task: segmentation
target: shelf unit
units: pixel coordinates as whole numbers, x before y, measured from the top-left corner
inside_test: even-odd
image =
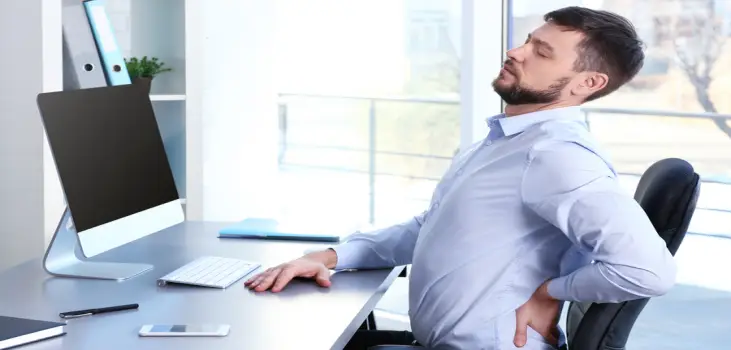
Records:
[[[150,96],[150,100],[154,102],[159,101],[185,101],[186,97],[184,94],[151,94]]]
[[[159,58],[172,71],[156,76],[152,83],[150,99],[153,105],[180,197],[185,201],[186,191],[186,93],[185,30],[185,0],[105,0],[107,15],[113,27],[118,44],[125,58],[146,56]]]

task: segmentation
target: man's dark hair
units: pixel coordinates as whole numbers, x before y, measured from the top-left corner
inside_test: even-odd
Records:
[[[544,14],[544,20],[570,30],[574,30],[584,34],[585,38],[578,45],[578,58],[573,67],[577,72],[588,71],[594,71],[606,74],[609,79],[605,88],[587,97],[586,102],[605,96],[614,91],[632,79],[642,68],[644,60],[643,42],[639,39],[633,24],[620,15],[606,11],[596,10],[580,7],[567,7]]]

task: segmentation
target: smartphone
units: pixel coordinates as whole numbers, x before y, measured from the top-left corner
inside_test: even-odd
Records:
[[[230,327],[231,326],[222,324],[218,325],[171,325],[152,324],[148,325],[143,325],[139,331],[139,335],[145,337],[222,337],[228,335]]]

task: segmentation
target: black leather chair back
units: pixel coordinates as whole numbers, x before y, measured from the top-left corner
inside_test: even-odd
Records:
[[[659,234],[665,241],[670,252],[675,255],[686,233],[699,196],[700,186],[700,179],[690,164],[684,160],[672,158],[659,161],[651,166],[641,177],[634,197],[645,211]],[[635,322],[650,298],[646,298],[627,302],[606,304],[586,303],[571,303],[568,310],[567,321],[567,336],[570,350],[623,350]]]

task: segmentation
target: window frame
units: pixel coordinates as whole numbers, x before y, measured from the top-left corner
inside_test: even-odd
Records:
[[[493,1],[473,0],[462,0],[462,26],[461,31],[462,53],[460,59],[460,97],[461,105],[460,150],[487,136],[488,129],[484,119],[503,112],[504,104],[498,95],[493,92],[492,81],[498,72],[505,57],[506,48],[509,47],[511,22],[510,11],[512,0]],[[500,20],[495,20],[495,13],[501,14]]]

